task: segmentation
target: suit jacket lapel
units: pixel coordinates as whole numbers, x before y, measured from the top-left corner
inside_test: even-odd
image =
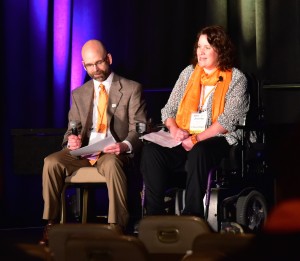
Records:
[[[85,89],[83,93],[82,93],[83,109],[81,110],[83,114],[82,119],[86,119],[86,120],[85,124],[82,125],[86,127],[82,130],[82,137],[86,137],[86,140],[83,140],[83,143],[86,144],[88,143],[88,138],[90,135],[91,130],[92,126],[93,114],[93,107],[94,91],[94,87],[93,82],[91,79],[87,84]]]
[[[116,74],[114,74],[114,75],[110,89],[109,95],[109,99],[107,111],[107,115],[108,125],[110,125],[111,120],[119,103],[122,96],[122,93],[119,91],[123,88],[122,87],[120,84],[120,77]]]

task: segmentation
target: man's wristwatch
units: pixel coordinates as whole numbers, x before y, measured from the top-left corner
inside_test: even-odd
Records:
[[[194,134],[192,135],[191,136],[191,140],[193,144],[196,144],[198,142],[197,137],[197,136],[198,135]]]

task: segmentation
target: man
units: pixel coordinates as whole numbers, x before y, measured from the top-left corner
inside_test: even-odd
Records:
[[[126,227],[129,216],[127,206],[127,181],[125,169],[129,165],[134,153],[138,153],[142,144],[136,131],[136,123],[141,122],[146,123],[146,105],[142,95],[142,86],[136,82],[122,77],[111,71],[112,55],[108,53],[103,43],[97,40],[89,40],[82,46],[82,59],[83,66],[92,79],[72,92],[72,104],[68,116],[69,120],[68,129],[65,134],[62,145],[63,149],[48,156],[44,159],[43,176],[43,188],[44,208],[43,219],[48,220],[40,244],[48,244],[48,232],[52,224],[59,222],[60,210],[60,198],[66,176],[70,175],[80,167],[95,166],[100,174],[106,177],[109,201],[108,223],[118,225],[122,228]],[[106,147],[99,153],[79,157],[70,155],[71,151],[90,144],[112,135],[116,142]],[[72,126],[74,130],[74,122],[79,135],[72,134]]]

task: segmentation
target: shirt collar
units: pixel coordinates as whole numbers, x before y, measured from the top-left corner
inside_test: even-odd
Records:
[[[105,88],[108,94],[113,78],[114,74],[112,71],[111,73],[107,79],[105,81],[101,82],[97,81],[98,80],[93,79],[94,87],[95,92],[97,93],[99,90],[99,86],[101,83],[104,84]]]

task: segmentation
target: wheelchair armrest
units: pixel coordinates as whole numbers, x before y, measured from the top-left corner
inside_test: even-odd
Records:
[[[148,133],[155,132],[160,131],[158,130],[163,130],[168,131],[167,127],[163,124],[152,124],[152,122],[150,121],[146,123],[144,123],[140,122],[136,123],[136,130],[139,134],[141,136]]]
[[[231,171],[240,170],[242,167],[241,163],[242,157],[242,148],[241,144],[231,146],[228,157],[223,158],[220,164],[221,169],[225,170],[226,171]]]

